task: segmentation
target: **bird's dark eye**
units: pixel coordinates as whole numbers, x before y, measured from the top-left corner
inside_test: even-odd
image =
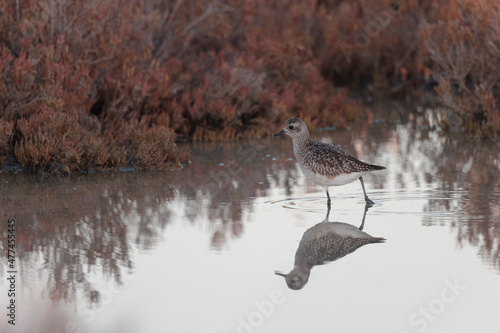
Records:
[[[294,127],[293,125],[289,125],[288,127],[291,131],[292,129],[293,131]]]

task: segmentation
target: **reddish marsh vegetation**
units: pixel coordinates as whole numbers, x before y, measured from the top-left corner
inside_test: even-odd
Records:
[[[423,31],[423,40],[428,56],[432,62],[432,73],[439,80],[436,90],[443,105],[455,114],[464,127],[466,131],[482,137],[500,138],[500,2],[492,0],[463,1],[450,2],[449,6],[440,9],[439,19],[435,24],[427,26]]]
[[[340,128],[369,112],[361,103],[351,98],[353,91],[363,91],[375,96],[399,95],[417,91],[431,78],[439,78],[437,91],[443,102],[460,116],[468,130],[479,131],[484,135],[497,136],[499,112],[495,91],[498,87],[498,6],[494,0],[428,2],[424,1],[366,0],[249,1],[239,0],[178,0],[174,1],[94,0],[90,1],[8,0],[0,4],[0,166],[7,162],[17,162],[31,170],[70,172],[74,170],[107,170],[127,166],[146,169],[165,169],[177,166],[188,158],[174,143],[176,136],[198,140],[223,140],[270,135],[291,115],[302,117],[313,128],[332,124]],[[472,55],[476,56],[485,49],[482,71],[466,65]],[[463,33],[453,34],[457,25],[464,29]],[[464,43],[461,54],[455,45]],[[449,58],[459,64],[448,65]],[[471,81],[472,86],[462,84]]]

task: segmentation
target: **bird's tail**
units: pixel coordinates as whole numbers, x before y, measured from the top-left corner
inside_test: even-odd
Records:
[[[385,167],[376,165],[370,164],[369,165],[370,170],[382,170],[387,168]]]
[[[373,242],[374,243],[385,243],[386,239],[381,237],[374,237]]]

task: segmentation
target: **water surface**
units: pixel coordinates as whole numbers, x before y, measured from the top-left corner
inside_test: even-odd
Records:
[[[293,269],[296,251],[305,231],[325,221],[326,197],[322,188],[307,181],[296,165],[290,139],[274,138],[236,143],[192,145],[192,163],[179,172],[121,173],[73,176],[66,178],[0,174],[1,236],[0,303],[2,332],[275,332],[498,332],[500,298],[500,147],[493,143],[473,141],[458,133],[446,133],[432,129],[432,122],[422,120],[418,113],[400,114],[395,106],[374,110],[375,116],[344,131],[322,131],[311,134],[316,138],[335,144],[364,161],[386,166],[387,170],[364,176],[368,194],[376,204],[366,212],[360,182],[330,189],[332,208],[328,221],[362,227],[366,234],[387,239],[384,243],[367,244],[333,262],[313,266],[307,283],[299,290],[292,290],[275,271],[287,273]],[[7,324],[8,285],[7,248],[7,219],[16,219],[16,292],[16,327]]]

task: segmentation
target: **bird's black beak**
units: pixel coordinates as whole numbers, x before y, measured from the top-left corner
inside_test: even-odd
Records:
[[[273,136],[279,136],[285,133],[284,129],[282,129],[282,130],[274,134]]]
[[[282,273],[278,271],[275,271],[275,274],[281,276],[285,277],[286,279],[287,274]]]

